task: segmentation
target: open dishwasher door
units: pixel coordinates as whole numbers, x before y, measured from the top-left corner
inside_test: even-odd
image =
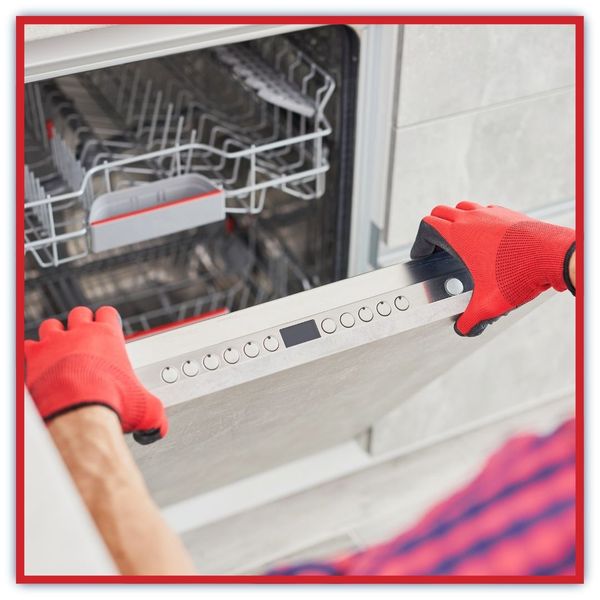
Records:
[[[454,332],[452,322],[467,307],[473,283],[458,261],[441,252],[425,260],[406,262],[191,325],[129,342],[127,351],[142,382],[165,403],[171,427],[167,438],[149,446],[130,445],[158,504],[167,505],[348,440],[362,432],[422,386],[480,346],[490,335],[463,339]],[[516,318],[512,315],[493,327],[496,332]]]

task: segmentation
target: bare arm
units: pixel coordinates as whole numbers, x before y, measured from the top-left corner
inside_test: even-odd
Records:
[[[139,471],[125,443],[118,418],[111,410],[101,406],[91,406],[69,412],[56,418],[49,422],[49,430],[66,464],[83,499],[121,573],[129,575],[152,574],[194,574],[194,568],[191,559],[179,539],[168,527],[150,496]]]
[[[140,473],[124,441],[123,432],[132,432],[141,443],[149,443],[167,435],[168,422],[161,402],[141,385],[132,368],[126,350],[119,315],[113,307],[101,307],[94,313],[86,307],[77,307],[70,312],[66,326],[56,319],[47,319],[39,327],[39,341],[29,340],[25,342],[26,384],[83,499],[120,571],[124,574],[193,574],[193,563],[178,538],[168,528],[151,498]]]

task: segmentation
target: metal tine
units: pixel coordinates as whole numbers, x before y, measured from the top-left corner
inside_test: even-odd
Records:
[[[288,54],[288,50],[285,46],[276,54],[275,63],[275,67],[277,71],[281,70],[281,63],[284,56]]]
[[[27,165],[25,165],[24,184],[25,182],[25,205],[27,202],[27,198],[31,198],[32,192],[32,175]]]
[[[138,123],[137,131],[136,135],[138,138],[141,137],[142,132],[145,119],[146,112],[148,107],[149,101],[150,96],[153,83],[151,79],[147,81],[141,107]]]
[[[48,144],[49,142],[46,128],[46,124],[43,106],[39,84],[35,83],[34,86],[35,106],[39,125],[40,135],[44,148],[48,149]]]
[[[36,100],[34,88],[36,84],[30,84],[26,86],[26,97],[28,100],[27,104],[29,105],[30,113],[32,124],[31,130],[34,135],[36,140],[41,141],[41,135],[40,137],[41,128],[41,124],[39,120],[39,113],[36,109]]]
[[[49,237],[54,240],[51,246],[52,250],[52,258],[54,266],[58,266],[59,262],[57,243],[55,239],[56,237],[56,232],[54,223],[53,212],[49,204],[48,207],[48,211]]]
[[[193,149],[190,147],[188,151],[186,163],[185,172],[186,174],[190,172],[193,154]],[[190,145],[193,145],[196,141],[197,130],[193,129],[191,133],[190,140]]]
[[[303,166],[306,159],[305,155],[306,142],[301,142],[294,144],[291,143],[281,150],[270,153],[269,156],[274,158],[278,161],[278,165],[273,164],[273,169],[279,172],[292,171]],[[299,159],[295,162],[286,162],[283,158],[286,154],[296,152]],[[303,136],[306,132],[306,118],[301,116],[299,132]]]
[[[117,91],[116,102],[116,107],[118,112],[121,112],[124,96],[125,87],[128,79],[127,76],[129,69],[125,67],[119,70],[120,80]]]
[[[186,119],[189,119],[191,97],[191,93],[184,89],[182,89],[177,92],[174,105],[175,107],[175,114],[180,114],[184,109],[184,105],[186,108],[187,115]]]
[[[167,112],[164,125],[163,126],[163,132],[162,141],[159,148],[163,149],[166,147],[170,130],[170,124],[172,116],[173,110],[173,104],[169,103],[167,107]],[[178,145],[176,141],[175,146]]]
[[[316,71],[316,65],[312,64],[309,73],[302,78],[302,80],[301,89],[303,94],[307,94],[308,88],[308,83],[314,78]]]
[[[135,69],[129,101],[125,121],[128,126],[133,122],[134,112],[135,104],[136,106],[138,88],[140,77],[140,71],[139,67]]]
[[[148,139],[146,147],[149,151],[151,149],[154,139],[159,112],[162,99],[162,90],[159,90],[156,96],[155,106],[150,129],[148,136]]]
[[[174,162],[176,165],[176,173],[178,176],[181,175],[181,152],[177,151],[172,159],[170,176],[172,176],[174,169]],[[179,147],[184,120],[184,116],[180,116],[178,122],[174,146]]]
[[[104,173],[106,192],[108,192],[112,191],[110,176],[110,169],[108,166],[108,162],[104,160],[105,170],[104,168]]]
[[[33,111],[33,107],[31,97],[32,92],[31,89],[31,85],[27,85],[25,88],[25,121],[27,125],[32,124],[31,130],[36,140],[37,130],[38,132],[35,122],[35,117]]]
[[[199,139],[202,139],[205,122],[212,121],[218,125],[225,126],[222,119],[221,119],[216,115],[207,111],[197,102],[191,102],[188,106],[188,113],[194,111],[192,110],[197,109],[199,114],[199,122],[198,126],[199,134]],[[248,128],[237,124],[231,121],[228,121],[227,126],[233,136],[250,140],[250,136],[247,134]],[[263,123],[259,124],[258,128],[264,127],[265,119]]]
[[[176,85],[176,81],[172,80],[171,80],[167,82],[165,93],[165,102],[170,103],[175,85]]]

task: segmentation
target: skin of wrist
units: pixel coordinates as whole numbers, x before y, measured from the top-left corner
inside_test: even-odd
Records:
[[[576,289],[576,251],[574,251],[570,257],[568,271],[569,269],[569,277],[574,288],[575,287]]]
[[[111,409],[98,405],[89,405],[63,414],[49,421],[48,429],[65,462],[72,474],[83,496],[106,493],[106,490],[134,486],[145,486],[137,471],[125,442],[118,417]]]

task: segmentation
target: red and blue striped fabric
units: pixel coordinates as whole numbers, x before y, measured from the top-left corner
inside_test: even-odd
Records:
[[[575,421],[569,420],[547,436],[522,435],[510,440],[490,458],[478,476],[462,489],[433,508],[413,527],[390,541],[337,559],[311,562],[277,568],[268,573],[274,575],[495,575],[571,575],[575,573]]]

